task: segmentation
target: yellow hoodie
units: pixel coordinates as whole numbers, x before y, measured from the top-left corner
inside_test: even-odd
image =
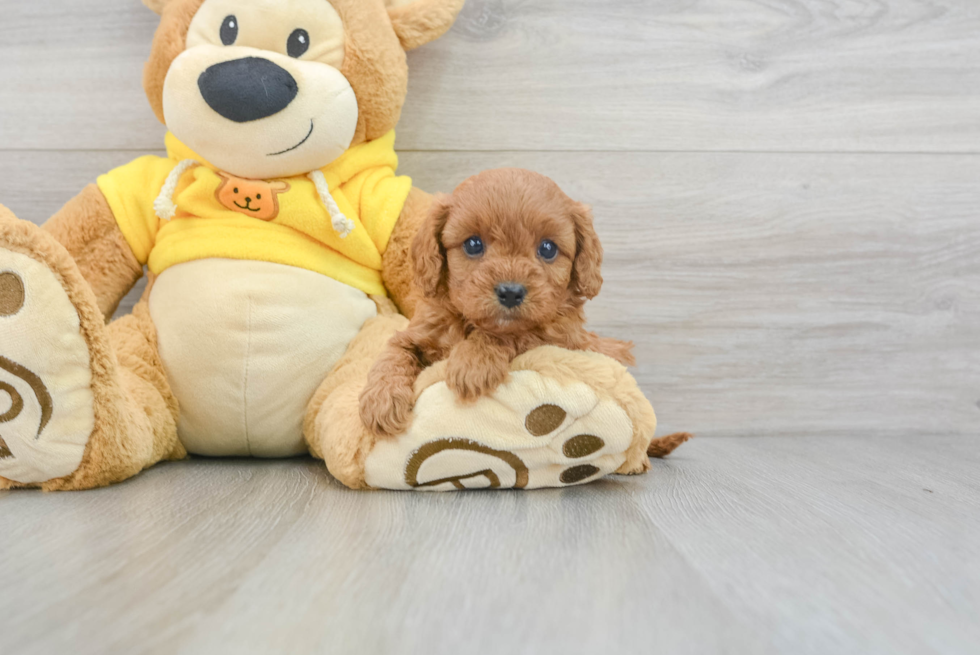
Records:
[[[325,168],[305,176],[262,181],[240,179],[216,170],[169,133],[166,138],[168,157],[145,156],[100,177],[97,182],[136,258],[156,275],[173,265],[204,258],[222,258],[265,261],[301,267],[333,278],[370,294],[385,295],[381,274],[383,255],[412,185],[408,177],[396,176],[397,156],[394,150],[394,131],[383,137],[354,147]]]

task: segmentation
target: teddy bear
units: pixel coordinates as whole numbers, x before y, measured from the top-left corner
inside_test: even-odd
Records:
[[[436,39],[451,27],[464,0],[143,0],[161,16],[143,79],[150,106],[167,128],[165,157],[145,156],[101,176],[39,228],[0,208],[0,488],[37,487],[46,490],[84,490],[123,481],[158,462],[198,455],[279,458],[313,454],[338,481],[354,489],[536,488],[580,484],[614,473],[644,473],[657,418],[627,369],[602,355],[544,346],[515,359],[507,382],[491,396],[461,405],[447,388],[442,364],[423,371],[416,386],[415,419],[404,434],[380,440],[360,422],[357,400],[370,368],[392,335],[405,328],[415,306],[409,245],[429,211],[431,197],[396,172],[395,129],[407,91],[407,51]],[[148,287],[131,314],[108,323],[118,304],[146,271]],[[677,444],[653,442],[664,453]]]

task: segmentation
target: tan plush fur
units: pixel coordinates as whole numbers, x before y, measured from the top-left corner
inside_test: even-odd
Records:
[[[341,71],[350,83],[358,100],[359,114],[353,145],[382,136],[397,126],[407,91],[408,77],[407,58],[393,30],[378,27],[389,23],[383,3],[379,0],[334,0],[334,5],[344,22],[346,37],[345,59]]]
[[[143,0],[143,4],[148,8],[158,14],[162,13],[162,10],[169,0]]]
[[[463,5],[465,0],[455,0],[448,2],[441,0],[417,0],[412,3],[400,4],[389,9],[390,19],[403,48],[407,51],[428,43],[441,36],[451,27]]]
[[[150,57],[144,67],[143,84],[146,95],[154,112],[161,123],[165,122],[163,110],[163,92],[165,79],[173,60],[183,52],[186,46],[186,35],[194,16],[205,0],[170,0],[166,2],[153,0],[150,8],[158,10],[162,4],[161,22],[153,39]]]
[[[432,201],[432,196],[414,187],[408,197],[398,222],[391,237],[383,259],[383,278],[386,288],[402,313],[409,318],[413,316],[416,305],[421,296],[417,291],[414,281],[414,265],[411,258],[411,245],[421,226],[428,216]]]
[[[544,344],[598,352],[632,365],[631,344],[598,336],[585,330],[584,301],[598,294],[601,284],[602,249],[587,208],[565,196],[554,182],[540,174],[518,169],[501,169],[484,172],[462,183],[453,195],[437,201],[413,243],[417,285],[425,294],[407,331],[397,334],[371,371],[361,399],[361,418],[376,434],[393,436],[402,433],[409,424],[415,380],[422,368],[448,357],[447,384],[464,402],[491,393],[507,378],[510,362],[518,355]],[[527,292],[519,305],[506,308],[498,298],[500,284],[517,284]],[[476,255],[464,252],[464,243],[479,238],[482,251]],[[554,258],[546,261],[538,250],[545,242],[554,248]]]
[[[366,488],[364,480],[364,461],[375,441],[375,436],[359,421],[358,398],[370,368],[393,334],[407,327],[407,318],[394,313],[394,307],[389,307],[367,323],[310,401],[304,423],[304,433],[312,454],[325,460],[332,475],[348,487],[359,489]]]
[[[176,436],[177,407],[156,352],[155,333],[145,304],[138,306],[133,315],[107,328],[93,292],[67,251],[50,236],[31,224],[16,220],[10,212],[0,206],[0,240],[7,249],[27,255],[46,264],[57,276],[80,317],[82,335],[89,349],[94,400],[95,426],[79,468],[71,475],[40,484],[43,490],[78,490],[103,486],[126,479],[164,458],[175,459],[187,456]],[[38,485],[17,485],[0,478],[0,488]]]
[[[79,270],[94,292],[98,306],[107,320],[115,311],[120,301],[132,288],[142,275],[142,269],[121,232],[101,191],[94,184],[86,187],[80,194],[70,201],[43,226],[65,248],[74,260]]]

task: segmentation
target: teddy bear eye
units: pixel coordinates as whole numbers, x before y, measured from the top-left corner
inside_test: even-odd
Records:
[[[257,194],[256,197],[257,200],[261,200],[262,199],[262,195],[261,194]]]
[[[238,194],[239,192],[239,188],[235,187],[233,190],[235,194]]]
[[[485,248],[481,238],[477,236],[472,236],[463,243],[464,252],[471,257],[480,257],[484,252]]]
[[[552,240],[545,239],[540,243],[538,250],[538,255],[547,262],[553,262],[558,255],[559,251],[558,247]]]
[[[307,52],[310,46],[310,38],[308,32],[302,29],[296,29],[290,36],[287,42],[287,52],[290,57],[298,58]]]
[[[220,36],[222,43],[226,46],[231,46],[236,42],[239,31],[239,27],[237,19],[235,15],[229,15],[224,20],[220,29]]]

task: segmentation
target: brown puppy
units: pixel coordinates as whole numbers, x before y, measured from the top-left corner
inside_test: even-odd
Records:
[[[395,335],[372,369],[360,398],[361,418],[378,435],[401,434],[409,423],[414,399],[413,385],[422,368],[448,357],[447,384],[464,402],[492,392],[506,379],[513,358],[542,344],[599,352],[629,366],[636,363],[631,353],[633,344],[598,336],[584,329],[583,303],[597,295],[601,286],[602,247],[595,232],[589,208],[568,198],[548,177],[518,168],[486,171],[463,182],[451,196],[438,198],[412,245],[417,284],[424,295],[407,330]]]

